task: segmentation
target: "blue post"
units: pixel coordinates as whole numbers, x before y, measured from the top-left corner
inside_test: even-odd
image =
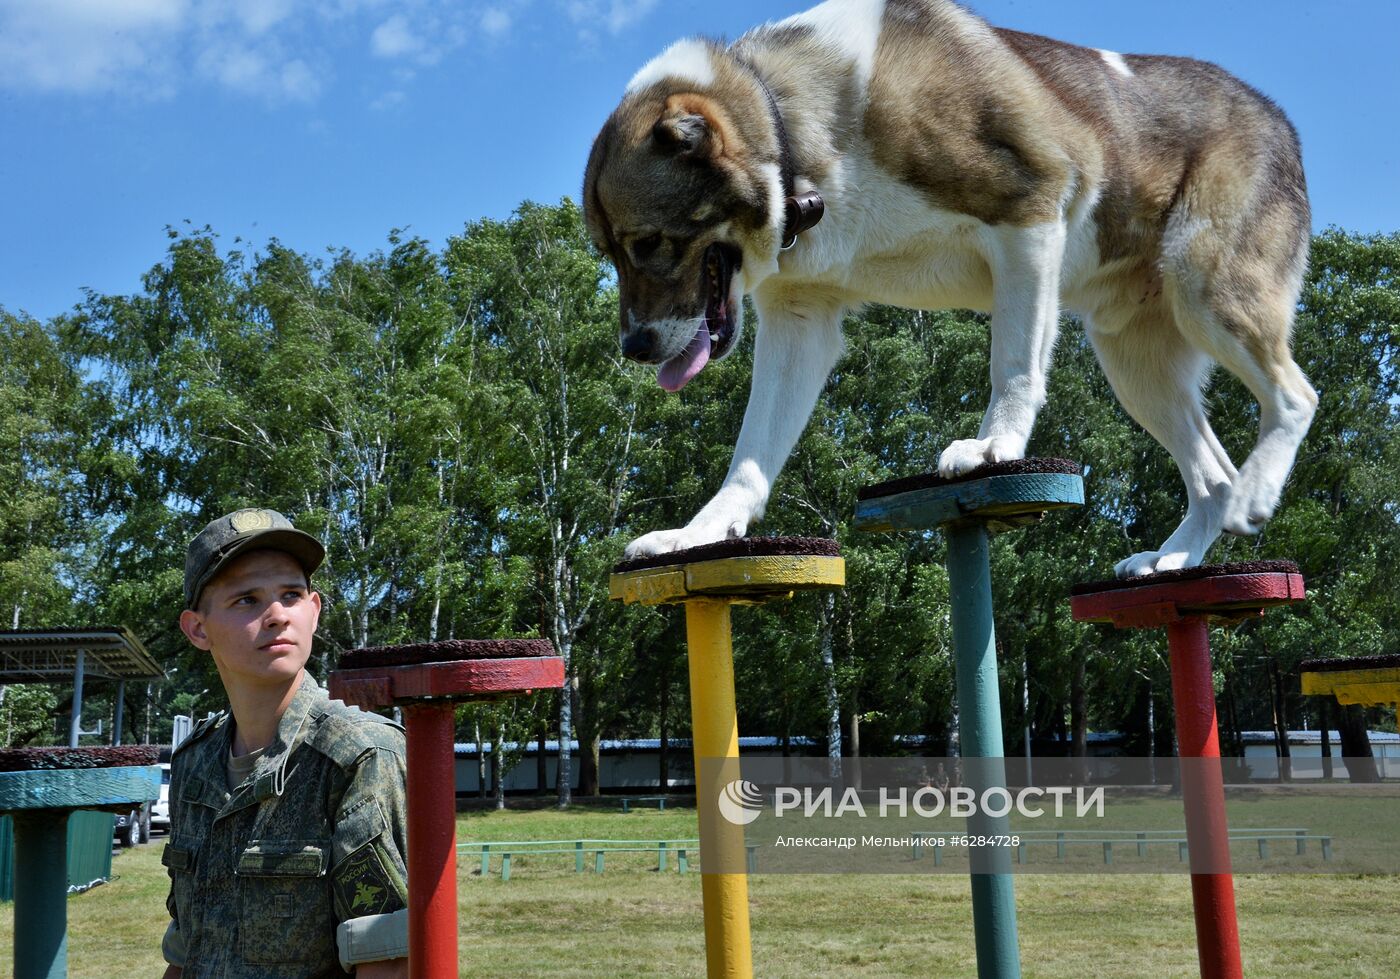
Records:
[[[944,524],[948,547],[948,566],[961,742],[964,757],[984,760],[969,767],[969,784],[980,795],[988,787],[1005,785],[1004,757],[989,564],[989,538],[984,524],[973,521]],[[1015,897],[1008,850],[1002,847],[974,849],[971,885],[978,974],[985,979],[1015,979],[1020,973]],[[968,832],[978,836],[1007,835],[1010,827],[1006,817],[990,818],[979,811],[969,821]]]
[[[989,561],[989,534],[1037,521],[1045,511],[1083,504],[1083,484],[1076,465],[1059,460],[1025,460],[988,466],[960,479],[948,480],[931,476],[899,481],[861,491],[854,524],[857,530],[882,531],[940,529],[946,536],[960,737],[963,757],[970,760],[967,782],[980,796],[987,788],[1006,786]],[[979,976],[983,979],[1018,979],[1020,972],[1017,927],[1009,847],[973,849],[971,882],[975,941]],[[980,812],[968,821],[970,835],[1008,835],[1008,817],[988,817]],[[941,863],[941,850],[935,848],[935,864]],[[1063,841],[1056,849],[1063,855]]]
[[[13,811],[15,855],[14,900],[14,966],[16,979],[61,979],[67,975],[67,859],[66,854],[68,811]]]

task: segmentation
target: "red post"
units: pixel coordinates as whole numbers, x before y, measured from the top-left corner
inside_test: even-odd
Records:
[[[458,975],[457,950],[457,905],[455,837],[454,705],[449,701],[412,703],[402,707],[407,737],[407,764],[409,911],[409,975],[415,979],[455,979]]]
[[[1243,976],[1230,858],[1207,619],[1195,614],[1167,624],[1179,756],[1182,760],[1182,786],[1188,844],[1192,869],[1191,878],[1200,972],[1205,979],[1239,979]]]

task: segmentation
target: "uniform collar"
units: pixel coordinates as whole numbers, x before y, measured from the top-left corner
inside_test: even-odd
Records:
[[[225,815],[281,794],[285,782],[291,773],[292,762],[290,755],[311,735],[314,719],[322,713],[321,706],[327,699],[326,693],[308,673],[304,673],[298,689],[279,720],[274,738],[259,759],[252,776],[235,789],[221,813]],[[225,744],[231,743],[226,736]]]

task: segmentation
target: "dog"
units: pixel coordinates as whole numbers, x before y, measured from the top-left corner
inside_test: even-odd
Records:
[[[753,30],[728,47],[706,39],[680,40],[638,71],[592,145],[583,188],[584,217],[595,246],[615,265],[620,299],[620,344],[626,358],[656,366],[659,384],[673,392],[734,347],[742,326],[742,297],[751,296],[758,315],[751,394],[730,468],[722,486],[685,527],[648,533],[628,545],[627,557],[655,555],[742,535],[761,517],[773,484],[843,349],[841,318],[870,301],[920,309],[965,308],[991,313],[991,397],[977,437],[954,441],[939,455],[938,473],[956,477],[986,464],[1022,458],[1044,396],[1062,306],[1079,316],[1121,405],[1170,452],[1185,482],[1188,508],[1180,525],[1157,550],[1134,554],[1115,565],[1119,577],[1197,566],[1221,533],[1255,534],[1272,515],[1318,399],[1290,352],[1291,328],[1307,258],[1311,217],[1296,130],[1275,103],[1215,65],[1182,57],[1121,54],[993,27],[951,0],[830,0],[804,13]],[[1200,391],[1215,363],[1237,375],[1260,404],[1258,440],[1237,470],[1209,425]]]

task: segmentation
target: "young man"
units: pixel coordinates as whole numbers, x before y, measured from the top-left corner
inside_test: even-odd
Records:
[[[173,883],[166,903],[172,918],[162,945],[168,977],[329,977],[354,972],[360,979],[407,975],[405,743],[401,726],[331,700],[305,670],[322,604],[309,579],[324,558],[323,546],[274,510],[245,508],[212,521],[192,542],[187,553],[180,627],[193,645],[211,653],[231,708],[198,724],[172,755],[171,836],[162,857]]]

